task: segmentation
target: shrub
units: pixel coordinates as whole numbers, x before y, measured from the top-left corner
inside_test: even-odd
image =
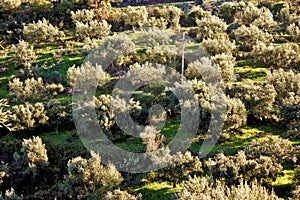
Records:
[[[253,54],[256,55],[256,60],[267,66],[277,68],[284,68],[291,69],[292,67],[296,67],[297,65],[300,61],[300,49],[299,45],[292,43],[286,43],[278,45],[271,45],[267,46],[260,42],[254,47],[253,52]]]
[[[67,165],[68,169],[68,174],[63,182],[60,187],[62,191],[66,191],[69,197],[78,199],[85,198],[96,195],[99,198],[104,196],[104,192],[109,191],[113,189],[120,184],[123,179],[121,175],[117,170],[114,165],[110,164],[107,166],[103,166],[101,163],[101,157],[95,153],[91,151],[91,158],[85,159],[81,157],[77,157],[70,160]]]
[[[282,107],[280,111],[280,115],[288,129],[288,130],[285,136],[291,138],[300,138],[300,131],[299,133],[300,127],[300,108],[298,105],[300,104],[297,104],[293,105],[287,105]]]
[[[295,188],[292,192],[292,196],[293,195],[292,199],[297,200],[299,200],[300,198],[300,186],[298,185],[297,184]]]
[[[67,75],[68,83],[69,87],[72,88],[75,86],[76,80],[76,71],[78,70],[78,66],[77,68],[74,64],[73,66],[69,67],[67,71]],[[71,90],[72,92],[72,89]]]
[[[202,19],[196,20],[196,22],[198,29],[197,34],[197,38],[200,40],[210,38],[215,38],[219,35],[217,34],[224,34],[227,28],[227,24],[221,19],[216,16],[212,16],[208,17],[203,17]]]
[[[106,22],[108,21],[104,20],[100,21],[94,20],[91,21],[87,23],[83,23],[78,21],[75,22],[76,26],[76,33],[81,39],[88,38],[97,38],[101,39],[107,37],[110,33],[111,25]]]
[[[142,56],[138,54],[135,56],[137,56],[137,60],[139,63],[143,63],[147,62],[154,63],[165,64],[172,65],[174,61],[175,63],[176,61],[177,55],[178,55],[176,47],[164,46],[155,46],[152,48],[147,48],[147,49],[144,56]]]
[[[64,88],[62,84],[54,84],[56,83],[48,84],[44,84],[43,78],[39,77],[38,79],[30,78],[32,79],[27,79],[23,82],[18,78],[16,78],[9,82],[10,94],[14,98],[19,101],[33,100],[38,99],[44,96],[48,93],[52,94],[54,96],[60,93],[64,93]]]
[[[148,11],[150,18],[155,17],[153,18],[159,19],[163,18],[164,19],[168,22],[167,27],[174,28],[180,27],[179,26],[179,24],[180,18],[183,14],[182,10],[172,5],[168,6],[164,5],[160,8],[159,7],[149,8]]]
[[[262,155],[255,159],[248,159],[244,151],[239,151],[237,155],[231,156],[226,156],[222,153],[217,154],[213,159],[209,158],[205,163],[209,170],[209,172],[214,179],[221,180],[225,180],[226,184],[232,185],[237,184],[241,179],[252,181],[256,179],[259,181],[265,181],[276,180],[276,177],[282,174],[283,166],[271,158],[266,156],[262,156]]]
[[[45,85],[42,78],[34,79],[36,78],[27,79],[23,82],[18,78],[14,78],[13,80],[9,82],[10,96],[13,96],[16,100],[21,101],[23,101],[31,99],[36,99],[40,98],[45,91]]]
[[[10,112],[11,118],[10,118],[12,126],[12,130],[17,131],[19,131],[33,128],[37,126],[37,125],[41,125],[46,124],[49,118],[46,115],[45,108],[44,110],[44,105],[41,103],[36,103],[32,106],[31,104],[26,102],[25,104],[17,105],[12,107],[9,112]]]
[[[158,18],[152,17],[150,18],[149,18],[145,25],[145,27],[155,27],[163,29],[166,29],[167,27],[168,21],[166,19],[162,18],[163,17],[156,19]]]
[[[300,73],[295,72],[291,70],[287,71],[282,70],[284,69],[279,69],[277,70],[273,70],[272,73],[270,71],[267,75],[267,81],[268,83],[273,85],[277,93],[276,97],[276,101],[281,105],[290,105],[299,104],[300,102]]]
[[[76,12],[72,11],[71,12],[71,17],[74,23],[79,22],[83,23],[87,23],[91,21],[92,21],[95,16],[95,14],[93,10],[88,10],[85,9],[81,10],[77,10]]]
[[[19,7],[20,7],[21,3],[22,5],[22,0],[13,0],[15,1],[9,0],[4,0],[0,2],[0,11],[8,11],[13,10]]]
[[[34,167],[38,164],[39,165],[48,163],[48,160],[47,151],[45,147],[45,144],[42,143],[42,139],[41,138],[37,136],[38,137],[33,136],[33,138],[27,139],[23,139],[22,145],[21,152],[22,153],[26,154],[26,158],[28,161],[29,167]]]
[[[18,44],[16,45],[12,45],[11,51],[14,53],[13,58],[14,63],[16,67],[23,66],[26,74],[31,74],[32,72],[32,64],[35,60],[37,57],[33,49],[33,46],[29,46],[29,44],[23,40],[20,40]]]
[[[229,83],[235,80],[234,69],[234,67],[236,63],[235,58],[231,55],[233,54],[229,54],[221,53],[223,54],[218,54],[212,57],[211,58],[214,63],[215,66],[221,70],[221,74],[223,82],[228,83]]]
[[[240,99],[236,98],[231,98],[227,97],[227,107],[225,120],[224,127],[223,129],[226,130],[236,129],[246,125],[247,121],[247,112],[245,107],[243,103]]]
[[[184,153],[178,152],[174,155],[170,155],[168,150],[166,150],[165,154],[161,157],[157,157],[153,158],[154,164],[171,163],[171,164],[164,168],[157,171],[157,177],[160,179],[165,180],[169,180],[173,182],[173,187],[175,188],[180,180],[187,178],[190,175],[197,173],[201,173],[203,172],[202,168],[202,164],[198,157],[196,157],[192,156],[191,152],[187,151]]]
[[[271,158],[278,163],[283,163],[287,161],[296,163],[297,159],[295,152],[295,148],[289,143],[289,140],[280,138],[268,137],[268,138],[263,140],[259,142],[255,140],[252,141],[252,142],[245,150],[247,158],[253,159],[257,159],[261,156],[266,156]]]
[[[249,82],[242,85],[233,89],[234,97],[241,99],[249,113],[250,114],[259,119],[268,118],[275,118],[273,105],[275,101],[276,95],[277,94],[275,89],[274,86],[269,84],[261,85],[249,81]]]
[[[255,20],[260,17],[261,11],[258,7],[255,6],[252,2],[248,2],[243,10],[241,19],[244,24],[249,25]]]
[[[223,36],[221,37],[220,37],[213,39],[207,38],[209,39],[204,39],[201,44],[201,45],[209,54],[213,56],[217,54],[223,54],[221,53],[230,54],[236,49],[235,42],[231,42],[227,37]]]
[[[204,17],[209,17],[211,16],[211,12],[203,10],[201,7],[197,6],[193,6],[191,10],[189,12],[187,18],[188,18],[188,22],[190,26],[195,26],[197,25],[196,22],[197,19],[202,19]]]
[[[211,177],[201,177],[203,178],[195,177],[189,177],[189,180],[184,182],[182,191],[179,194],[179,200],[201,199],[210,200],[246,200],[250,199],[265,200],[280,200],[273,191],[270,194],[267,189],[256,182],[248,183],[245,181],[241,180],[237,186],[233,186],[229,188],[223,183],[219,181],[213,181]]]
[[[144,131],[140,133],[140,135],[143,141],[143,145],[144,143],[146,146],[146,152],[148,152],[148,153],[157,151],[164,140],[165,139],[156,128],[157,127],[151,126],[146,126],[145,130]]]
[[[52,8],[53,6],[53,2],[58,1],[56,0],[30,0],[28,1],[32,9],[33,8],[35,10],[39,10],[48,8]]]
[[[252,24],[257,26],[258,27],[263,29],[267,29],[273,25],[277,24],[276,23],[273,18],[273,14],[271,12],[268,8],[262,7],[260,10],[260,14],[258,18],[254,20]]]
[[[59,28],[53,26],[48,20],[44,19],[42,21],[40,20],[37,22],[30,23],[24,26],[23,33],[27,41],[28,40],[30,42],[38,42],[36,43],[45,42],[53,42],[62,39],[63,36],[64,38],[64,33],[58,29]]]
[[[136,197],[135,196],[130,194],[126,191],[122,191],[119,189],[117,189],[113,191],[108,191],[104,197],[104,200],[137,200],[141,198],[141,195],[140,195]]]
[[[256,26],[251,24],[249,27],[244,26],[244,25],[240,27],[233,31],[233,34],[238,45],[240,45],[241,49],[245,51],[251,51],[256,44],[260,41],[267,45],[268,44],[273,40],[273,36],[270,34],[261,30]]]
[[[290,24],[286,29],[286,30],[291,36],[293,41],[296,42],[300,40],[300,28],[298,24],[294,23]]]
[[[218,16],[222,19],[228,24],[234,22],[236,14],[242,10],[245,6],[244,2],[238,2],[240,3],[234,2],[223,2],[219,8]]]
[[[147,21],[148,13],[145,7],[141,7],[139,8],[128,6],[127,8],[126,6],[126,11],[123,15],[123,19],[125,23],[126,26],[131,26],[132,28],[143,27],[144,25]]]
[[[45,109],[49,118],[48,123],[52,129],[53,127],[53,129],[58,132],[60,130],[72,130],[70,129],[74,128],[74,124],[72,112],[72,105],[70,101],[62,101],[54,99],[47,102],[45,102]]]
[[[160,45],[165,45],[170,43],[170,34],[157,28],[149,28],[141,31],[138,36],[138,41],[140,41],[143,46],[147,46],[152,47]]]
[[[9,119],[10,117],[8,109],[9,109],[8,105],[8,101],[5,99],[0,99],[0,128],[5,128],[10,129],[9,126],[10,128]]]
[[[89,62],[85,62],[77,69],[76,70],[76,76],[75,81],[77,86],[78,86],[82,89],[87,89],[87,90],[94,87],[100,87],[104,85],[110,81],[110,78],[108,74],[103,70],[102,66],[98,65],[94,66]],[[90,75],[93,74],[93,76]]]

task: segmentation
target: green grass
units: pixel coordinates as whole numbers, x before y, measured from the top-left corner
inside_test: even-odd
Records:
[[[171,183],[165,182],[160,183],[154,182],[141,186],[137,187],[134,189],[136,193],[141,193],[142,195],[142,199],[145,200],[160,200],[158,199],[165,200],[169,200],[176,199],[175,197],[175,193],[181,191],[181,187],[179,185],[177,188],[173,188]]]

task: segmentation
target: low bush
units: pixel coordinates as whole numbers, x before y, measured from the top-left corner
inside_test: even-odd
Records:
[[[12,130],[17,131],[18,131],[35,128],[37,126],[46,124],[49,118],[47,117],[45,109],[43,104],[41,103],[36,103],[33,105],[29,103],[25,103],[25,104],[18,105],[11,107],[10,112],[10,121],[12,125]]]
[[[201,45],[209,54],[213,56],[217,54],[223,54],[221,53],[230,54],[236,49],[235,42],[231,42],[226,36],[222,36],[214,39],[207,38],[209,39],[204,39],[201,43]]]
[[[233,35],[237,43],[243,51],[251,51],[253,48],[259,41],[262,42],[267,45],[273,40],[273,36],[270,34],[260,29],[256,26],[251,24],[249,27],[244,26],[244,25],[238,28],[233,31]]]
[[[247,121],[247,111],[243,103],[240,99],[227,97],[227,107],[225,120],[224,127],[223,129],[226,130],[238,129],[239,128],[246,125]]]
[[[68,162],[68,174],[65,179],[60,186],[61,190],[67,192],[69,198],[74,198],[78,199],[83,198],[90,198],[95,197],[99,198],[104,196],[106,191],[110,191],[117,187],[121,183],[123,179],[121,175],[112,163],[107,166],[101,165],[101,157],[95,153],[91,151],[91,158],[87,159],[80,157],[74,158]]]
[[[215,181],[210,177],[200,177],[202,178],[196,177],[189,177],[189,180],[183,183],[183,189],[181,193],[179,193],[179,200],[201,199],[212,200],[246,200],[250,199],[263,200],[277,200],[281,199],[275,195],[274,190],[270,193],[267,189],[256,182],[249,183],[245,181],[241,180],[237,186],[228,187],[223,183],[219,181]]]
[[[32,74],[32,64],[36,59],[37,57],[33,49],[33,46],[29,46],[29,43],[25,42],[24,40],[20,40],[18,44],[16,45],[12,45],[11,50],[14,54],[13,55],[13,61],[16,67],[18,67],[23,66],[21,67],[24,71],[24,74]]]
[[[24,26],[23,33],[27,41],[32,42],[40,43],[41,42],[52,42],[60,40],[64,37],[64,33],[65,32],[59,31],[58,27],[53,26],[49,21],[44,18],[43,20],[40,20],[37,22],[30,23]]]
[[[76,33],[81,39],[90,38],[96,38],[101,39],[107,37],[110,33],[111,25],[106,22],[108,21],[104,20],[101,21],[93,20],[86,23],[84,23],[77,21],[75,22],[76,26]]]
[[[267,80],[268,84],[272,84],[274,87],[277,93],[276,97],[276,101],[279,105],[284,106],[292,105],[296,105],[300,103],[300,73],[294,72],[293,70],[285,71],[281,68],[280,69],[271,71],[267,75]]]
[[[253,54],[254,54],[256,58],[256,62],[260,62],[266,66],[276,68],[281,68],[290,69],[294,68],[299,65],[300,59],[300,49],[299,45],[292,43],[286,43],[278,45],[274,45],[272,44],[267,46],[267,45],[262,42],[260,42],[256,44],[256,45],[253,49]]]
[[[51,95],[55,96],[64,92],[65,90],[63,85],[59,83],[57,84],[53,83],[49,84],[45,84],[42,78],[40,77],[36,79],[35,78],[27,79],[23,82],[18,78],[16,78],[9,82],[10,96],[12,96],[15,100],[19,101],[34,100],[38,99],[50,93]]]
[[[234,67],[236,63],[235,59],[231,54],[227,54],[223,53],[222,54],[218,54],[212,57],[211,58],[214,63],[215,66],[221,70],[222,81],[225,83],[229,83],[235,80]]]
[[[196,22],[198,30],[197,31],[197,39],[201,40],[210,38],[214,38],[218,37],[218,35],[224,34],[227,28],[227,24],[221,19],[214,15],[209,17],[204,17],[200,19],[197,19]]]
[[[273,85],[267,84],[262,85],[255,83],[249,81],[249,82],[246,83],[240,86],[235,86],[232,90],[233,95],[232,96],[240,99],[244,103],[248,113],[255,117],[259,119],[272,119],[277,118],[275,110],[273,106],[277,94],[275,89]]]

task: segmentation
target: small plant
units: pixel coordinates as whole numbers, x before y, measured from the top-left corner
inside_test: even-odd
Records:
[[[255,181],[250,184],[242,179],[237,186],[233,186],[229,187],[224,184],[223,182],[219,181],[215,181],[210,177],[189,177],[189,180],[183,183],[183,189],[181,193],[179,193],[179,200],[203,199],[208,200],[240,200],[256,199],[259,200],[280,200],[273,191],[270,194],[267,189],[259,184]]]
[[[0,99],[0,128],[4,128],[11,129],[9,128],[10,126],[9,122],[10,118],[10,115],[8,109],[9,111],[8,101],[5,99]]]
[[[300,73],[294,72],[293,70],[285,71],[281,68],[282,69],[274,70],[271,72],[267,73],[267,81],[268,83],[273,85],[277,93],[276,98],[276,102],[277,102],[281,105],[287,106],[288,105],[296,105],[300,103]]]
[[[247,121],[247,111],[244,105],[240,99],[236,98],[231,98],[227,97],[227,107],[225,120],[224,129],[227,130],[237,129],[241,127],[246,125]]]
[[[236,63],[235,58],[231,55],[233,54],[229,54],[221,53],[223,54],[218,54],[210,58],[213,60],[215,66],[221,70],[221,74],[223,82],[228,83],[229,83],[235,80],[234,69],[234,67]]]
[[[35,60],[37,57],[33,49],[33,46],[29,46],[29,43],[24,41],[25,40],[20,40],[18,44],[16,45],[12,45],[11,50],[14,53],[13,58],[16,68],[17,67],[23,66],[24,69],[27,75],[32,73],[32,64]]]
[[[286,29],[286,30],[291,36],[293,41],[296,42],[300,40],[300,28],[298,24],[294,23],[290,24]]]
[[[201,40],[209,38],[215,38],[219,35],[223,33],[224,34],[227,28],[227,24],[221,19],[214,15],[209,17],[204,17],[201,19],[197,19],[196,22],[198,29],[197,33],[197,37],[200,41]]]
[[[41,125],[46,124],[49,118],[46,115],[45,108],[44,110],[44,105],[41,103],[36,103],[33,105],[29,103],[26,102],[25,104],[17,105],[12,107],[9,111],[11,116],[10,119],[12,126],[12,130],[17,131],[25,130],[27,129],[31,129],[37,126],[37,125]]]
[[[105,192],[110,191],[117,187],[121,183],[123,179],[121,175],[117,170],[113,164],[110,164],[104,167],[101,163],[101,157],[97,154],[91,151],[91,158],[87,159],[80,157],[73,158],[72,160],[69,160],[67,165],[68,173],[64,181],[61,185],[61,189],[67,193],[69,197],[73,197],[78,199],[83,198],[94,196],[98,198],[105,195]]]
[[[223,53],[228,54],[232,54],[234,51],[236,47],[235,42],[231,42],[227,37],[223,36],[213,39],[207,38],[209,39],[204,39],[201,43],[201,45],[209,54],[213,56],[217,54],[221,54]]]
[[[125,23],[125,25],[133,28],[134,29],[140,27],[142,27],[147,23],[148,13],[145,7],[142,7],[138,8],[129,6],[126,8],[126,12],[123,15],[123,19]]]
[[[238,45],[240,45],[241,49],[245,51],[251,51],[256,44],[260,41],[267,45],[273,40],[273,36],[270,34],[261,30],[256,26],[251,24],[249,27],[244,26],[244,25],[240,27],[233,31],[233,34]]]
[[[77,21],[75,22],[76,26],[76,32],[78,36],[82,39],[89,38],[96,38],[101,39],[109,35],[110,33],[111,25],[106,22],[108,21],[104,20],[101,21],[93,20],[86,23],[84,23]]]
[[[13,0],[15,1],[9,0],[4,0],[0,2],[0,11],[10,11],[15,9],[19,7],[20,7],[21,3],[22,5],[22,0]]]
[[[45,42],[52,42],[57,41],[63,38],[64,36],[64,32],[60,31],[59,30],[58,28],[52,25],[49,21],[44,18],[43,20],[40,20],[37,22],[30,23],[26,25],[24,25],[23,33],[27,41],[28,40],[30,42],[38,42],[36,43]]]
[[[48,162],[47,149],[46,151],[45,144],[42,143],[42,139],[41,138],[37,136],[36,138],[34,135],[32,139],[23,139],[21,151],[22,154],[23,152],[26,156],[27,161],[28,160],[29,167],[32,168],[36,166],[36,165],[47,164]]]
[[[277,68],[283,68],[290,69],[297,66],[297,65],[300,61],[300,49],[299,45],[292,43],[286,43],[278,45],[276,45],[272,44],[268,46],[262,42],[258,42],[256,46],[253,49],[253,54],[256,55],[256,60],[261,63],[267,66]]]
[[[83,23],[87,23],[93,20],[95,16],[95,14],[93,10],[88,10],[84,9],[82,10],[77,10],[76,12],[72,11],[71,12],[71,17],[74,23],[79,22]]]
[[[276,95],[277,94],[275,89],[273,85],[268,84],[262,85],[248,81],[248,82],[240,86],[236,87],[233,89],[234,97],[241,99],[250,114],[259,119],[268,118],[272,119],[277,118],[275,114],[275,111],[273,105],[275,101]]]
[[[149,28],[141,31],[138,36],[138,40],[141,41],[142,45],[152,47],[160,45],[165,45],[170,43],[170,34],[157,28]]]

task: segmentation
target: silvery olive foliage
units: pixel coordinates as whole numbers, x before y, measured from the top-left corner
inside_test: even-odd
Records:
[[[259,84],[252,82],[249,81],[244,84],[239,86],[234,86],[232,90],[233,90],[233,96],[240,99],[244,103],[248,113],[259,119],[268,118],[275,119],[277,118],[275,114],[276,114],[273,106],[277,94],[275,89],[273,85],[269,84]]]
[[[278,45],[272,44],[268,45],[263,42],[257,42],[255,46],[253,48],[253,53],[256,57],[256,62],[259,62],[269,67],[278,68],[290,69],[295,67],[299,64],[300,60],[300,48],[298,44],[292,43],[285,43]]]
[[[300,40],[300,28],[299,23],[293,23],[289,25],[286,29],[286,30],[291,36],[293,41],[296,42]]]
[[[171,39],[170,37],[170,33],[169,33],[158,28],[146,28],[148,29],[144,29],[138,33],[138,39],[143,47],[152,47],[160,45],[165,45],[169,44]]]
[[[59,30],[59,28],[52,25],[49,21],[44,18],[42,19],[44,20],[39,20],[36,22],[31,23],[24,25],[23,33],[25,37],[26,40],[30,42],[38,42],[36,43],[45,42],[53,42],[57,41],[61,39],[65,36],[64,32]]]
[[[291,144],[289,140],[278,137],[268,137],[260,141],[253,140],[250,145],[245,148],[245,151],[248,158],[252,159],[256,159],[260,157],[261,156],[265,156],[270,157],[270,158],[278,163],[282,164],[285,162],[291,162],[296,163],[298,158],[297,159],[297,154],[298,150]]]
[[[223,54],[221,53],[229,54],[233,53],[236,48],[235,42],[230,41],[230,39],[226,36],[228,35],[223,35],[214,39],[207,38],[209,39],[204,39],[201,43],[201,47],[203,47],[209,54],[213,56],[217,54]]]
[[[38,137],[33,136],[33,138],[25,139],[24,140],[23,138],[22,147],[20,151],[26,155],[26,159],[28,160],[29,167],[32,168],[36,166],[37,164],[41,165],[42,164],[48,164],[47,148],[46,150],[45,145],[45,143],[44,145],[41,138],[37,136]]]
[[[71,198],[81,199],[86,198],[99,198],[104,196],[106,192],[114,189],[121,183],[123,179],[121,175],[113,164],[105,166],[101,164],[101,157],[97,154],[91,151],[91,158],[87,159],[81,157],[77,157],[72,159],[68,161],[67,167],[68,173],[64,180],[60,186],[61,190],[66,192],[68,197]]]
[[[9,128],[10,126],[10,122],[9,124],[10,117],[8,101],[7,99],[0,99],[0,128],[4,128],[11,129]]]
[[[14,54],[13,55],[13,60],[15,64],[16,67],[22,66],[23,69],[25,74],[31,74],[32,72],[32,64],[37,58],[37,57],[34,51],[33,46],[30,46],[29,43],[23,40],[20,40],[18,44],[14,45],[12,45],[11,50]]]
[[[261,41],[262,42],[266,45],[270,44],[273,40],[273,36],[267,32],[264,31],[258,28],[257,26],[250,24],[250,26],[248,27],[244,25],[238,28],[233,31],[233,35],[237,43],[237,45],[239,45],[241,49],[247,51],[251,51],[256,44]]]
[[[176,187],[180,180],[185,179],[190,175],[197,173],[203,173],[202,164],[202,163],[198,157],[192,155],[190,151],[186,151],[185,153],[177,152],[176,154],[172,155],[171,156],[170,151],[167,147],[162,149],[163,155],[157,155],[152,158],[154,163],[157,164],[167,163],[171,163],[171,164],[164,168],[157,171],[155,180],[162,180],[166,179],[170,181],[172,181],[174,189]],[[151,176],[152,171],[148,174]]]
[[[15,100],[20,101],[33,100],[38,99],[48,94],[55,96],[58,94],[62,93],[65,91],[64,87],[61,83],[55,84],[57,83],[44,83],[43,79],[40,77],[36,79],[34,78],[29,78],[24,81],[25,82],[21,81],[20,80],[19,78],[15,78],[9,82],[10,96],[14,98]]]
[[[202,19],[197,19],[196,22],[198,30],[197,33],[197,37],[200,41],[201,40],[209,38],[215,38],[219,35],[223,33],[224,34],[227,28],[227,24],[221,19],[216,16],[212,15],[213,16],[206,17],[200,18]]]
[[[71,12],[71,17],[73,21],[74,22],[79,21],[77,22],[85,23],[89,22],[93,20],[95,16],[95,14],[93,10],[81,9],[83,10],[77,10],[76,12],[72,11]]]
[[[225,121],[224,128],[222,129],[227,130],[237,129],[239,128],[246,125],[247,121],[247,111],[243,103],[240,99],[227,97],[227,107]]]
[[[46,124],[49,118],[47,117],[45,109],[43,103],[39,103],[31,104],[27,102],[24,104],[16,105],[11,107],[9,112],[10,114],[10,121],[12,125],[11,129],[15,131],[19,131],[28,129],[32,129],[39,125],[41,125]]]
[[[246,181],[241,180],[237,186],[233,186],[229,187],[224,184],[223,182],[219,181],[214,181],[212,177],[192,177],[190,176],[188,180],[183,183],[183,188],[179,195],[179,200],[194,200],[198,199],[213,200],[246,200],[250,199],[265,200],[277,200],[281,199],[273,192],[275,191],[269,192],[267,189],[256,182],[249,183]]]
[[[81,39],[90,38],[96,38],[101,39],[107,37],[110,33],[111,25],[106,22],[108,21],[104,20],[101,21],[93,20],[86,23],[84,23],[77,21],[75,22],[76,26],[76,33]]]
[[[285,71],[281,68],[277,70],[273,70],[272,72],[268,72],[267,77],[267,81],[268,83],[273,85],[277,93],[276,98],[276,102],[277,102],[281,105],[287,106],[288,105],[296,105],[300,103],[300,73],[296,72],[292,70]]]
[[[252,158],[248,157],[245,151],[239,151],[238,153],[232,156],[226,156],[222,153],[217,154],[214,158],[209,158],[205,163],[209,170],[210,175],[217,180],[224,180],[228,185],[232,185],[236,184],[243,179],[247,181],[251,181],[256,180],[263,182],[272,180],[276,180],[277,176],[282,175],[283,166],[275,160],[268,156],[260,155],[256,158]]]
[[[124,12],[123,17],[122,17],[125,23],[125,25],[130,26],[134,29],[134,28],[138,28],[142,27],[147,23],[148,13],[146,8],[145,7],[141,7],[137,8],[137,7],[128,6],[126,9],[126,12]]]
[[[214,63],[215,66],[221,70],[222,81],[225,83],[229,83],[234,81],[235,80],[234,67],[236,63],[236,61],[232,54],[227,54],[223,53],[221,54],[217,54],[211,58]]]
[[[130,194],[126,191],[123,191],[119,189],[117,189],[113,191],[108,191],[104,197],[104,200],[138,200],[142,198],[142,195],[140,194],[137,196],[133,196],[135,195]]]

